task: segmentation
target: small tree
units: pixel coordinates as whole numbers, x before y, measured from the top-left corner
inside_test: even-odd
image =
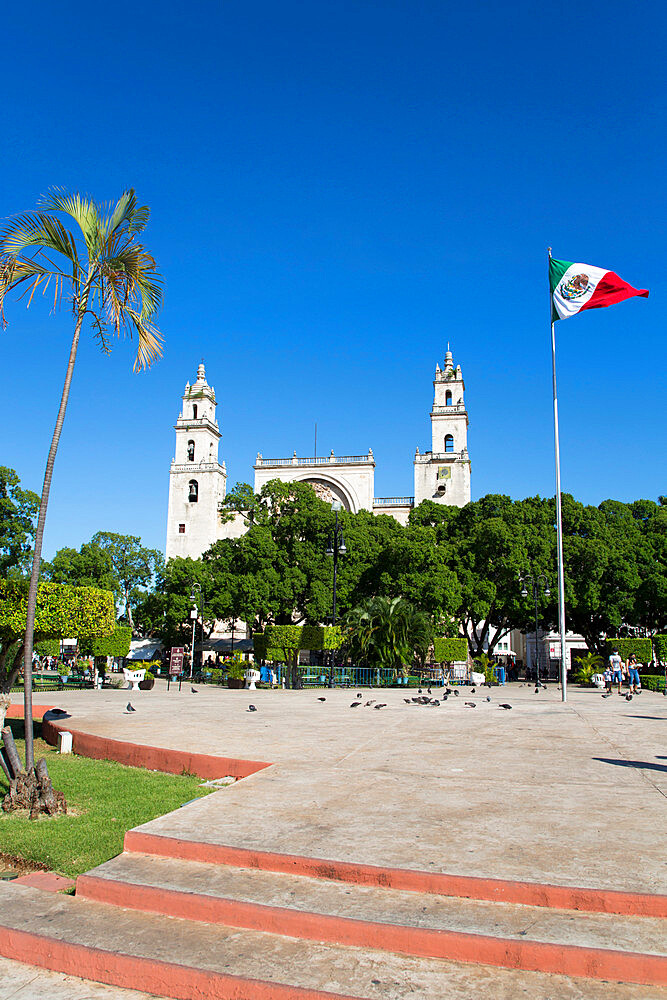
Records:
[[[592,676],[602,668],[604,662],[603,657],[598,654],[589,652],[582,656],[575,657],[576,662],[578,662],[579,667],[574,679],[578,683],[582,685],[586,685],[590,683]]]
[[[115,625],[115,610],[113,596],[110,592],[88,587],[71,587],[48,583],[42,583],[38,585],[35,622],[35,634],[38,640],[64,638],[74,636],[104,636],[113,632]],[[28,586],[26,581],[0,581],[0,691],[8,692],[16,680],[20,669],[27,610]],[[30,679],[26,677],[26,684],[30,683]]]
[[[116,335],[137,333],[138,343],[135,371],[148,366],[161,354],[161,337],[153,322],[162,301],[161,279],[154,259],[136,239],[149,220],[149,208],[138,206],[134,190],[124,192],[116,205],[102,205],[89,198],[54,190],[44,200],[40,211],[12,218],[0,233],[0,317],[4,321],[4,305],[7,297],[14,289],[30,293],[28,305],[39,287],[44,291],[52,284],[56,304],[67,288],[74,316],[74,329],[59,409],[47,458],[36,531],[26,615],[24,647],[26,760],[29,768],[34,767],[31,671],[37,595],[43,537],[54,464],[65,416],[82,327],[88,316],[104,353],[110,350],[109,329]],[[61,217],[69,224],[74,221],[76,229],[66,229]]]

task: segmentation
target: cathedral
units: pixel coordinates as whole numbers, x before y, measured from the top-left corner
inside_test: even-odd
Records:
[[[404,525],[413,507],[425,499],[449,505],[464,506],[470,499],[471,466],[467,446],[468,416],[464,399],[464,383],[460,365],[454,366],[451,352],[448,348],[442,369],[437,363],[433,380],[434,396],[431,412],[431,451],[422,452],[417,448],[414,457],[414,497],[374,497],[375,462],[372,450],[363,455],[310,457],[265,458],[259,451],[254,466],[254,490],[258,493],[264,484],[274,479],[307,483],[327,502],[339,501],[344,509],[354,513],[364,509],[375,514],[388,514]],[[165,557],[199,558],[217,539],[240,536],[247,529],[241,516],[231,522],[222,523],[218,512],[225,498],[227,477],[225,462],[219,460],[220,431],[216,418],[216,399],[213,387],[207,383],[204,364],[199,364],[195,383],[185,385],[182,408],[175,426],[175,455],[171,463]]]

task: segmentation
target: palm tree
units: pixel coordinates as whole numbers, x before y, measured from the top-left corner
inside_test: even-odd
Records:
[[[583,685],[589,684],[592,676],[600,670],[604,663],[603,657],[597,654],[588,651],[584,656],[574,657],[579,664],[579,668],[575,677],[576,682]]]
[[[54,463],[65,415],[81,331],[85,318],[89,318],[101,348],[107,354],[110,350],[109,335],[138,334],[138,350],[134,365],[135,371],[149,366],[161,353],[161,336],[153,321],[162,302],[162,282],[155,260],[136,239],[149,220],[149,208],[138,206],[134,190],[126,190],[116,204],[102,205],[78,193],[70,194],[55,188],[43,199],[36,212],[12,218],[0,232],[0,318],[5,327],[4,305],[6,296],[16,288],[29,295],[28,306],[37,290],[53,287],[54,306],[67,294],[71,302],[74,319],[74,330],[59,409],[47,460],[36,532],[27,607],[24,653],[26,769],[34,767],[32,712],[32,665],[34,622],[42,543]],[[66,216],[77,224],[75,230],[66,228],[59,216]]]
[[[345,631],[352,658],[385,668],[398,670],[403,664],[411,664],[415,650],[423,659],[427,654],[432,636],[429,617],[401,597],[391,598],[379,596],[367,600],[351,610],[345,621]]]

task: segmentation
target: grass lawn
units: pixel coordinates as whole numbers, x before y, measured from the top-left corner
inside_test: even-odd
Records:
[[[42,865],[63,875],[74,877],[122,852],[124,835],[127,830],[173,810],[188,801],[208,793],[209,789],[199,787],[203,779],[195,776],[166,774],[126,766],[113,762],[89,759],[74,755],[61,756],[45,742],[35,738],[35,760],[45,756],[54,787],[64,793],[68,804],[69,814],[55,818],[46,817],[32,821],[24,814],[0,812],[0,853]],[[10,720],[19,753],[24,760],[23,720]],[[4,797],[8,782],[0,770],[0,798]],[[36,725],[36,738],[40,728]]]

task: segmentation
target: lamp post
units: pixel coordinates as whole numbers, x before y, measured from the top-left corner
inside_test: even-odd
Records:
[[[529,594],[528,586],[532,589],[532,595],[534,600],[535,612],[535,641],[536,675],[536,687],[539,687],[539,659],[538,636],[538,599],[540,586],[543,588],[545,596],[550,596],[550,591],[547,578],[543,573],[535,575],[531,573],[526,573],[522,571],[519,575],[519,581],[522,585],[521,596],[526,598]]]
[[[333,596],[332,619],[332,627],[336,624],[337,568],[338,568],[338,557],[345,554],[347,550],[345,544],[342,528],[339,524],[338,516],[339,512],[342,508],[342,503],[336,500],[331,503],[331,508],[335,515],[335,524],[332,537],[326,550],[326,554],[333,557]],[[332,659],[331,663],[329,679],[329,687],[333,687],[334,657],[334,652],[332,649],[331,654]]]
[[[193,674],[195,647],[195,632],[198,613],[198,609],[195,602],[197,594],[195,593],[198,591],[201,597],[202,590],[201,586],[197,581],[193,581],[191,588],[190,599],[193,606],[190,615],[192,622],[192,640],[191,653],[190,676],[192,680]]]

